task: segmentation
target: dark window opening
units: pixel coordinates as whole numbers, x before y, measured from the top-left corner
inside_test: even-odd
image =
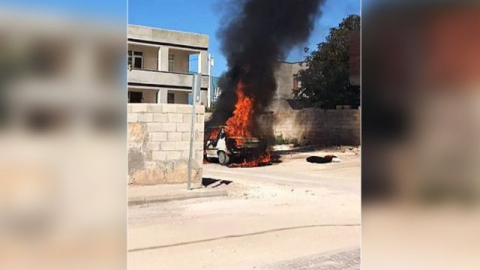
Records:
[[[143,97],[143,93],[141,92],[129,92],[129,103],[142,103]]]
[[[136,69],[143,69],[143,52],[135,51],[134,50],[132,55],[132,51],[128,51],[128,65],[133,68]]]
[[[143,68],[142,67],[143,59],[141,58],[133,58],[135,59],[134,62],[134,66],[132,67],[139,69]]]
[[[293,79],[293,90],[297,90],[299,85],[298,79],[295,77]]]
[[[168,93],[167,98],[167,103],[172,104],[175,102],[175,97],[174,93]]]

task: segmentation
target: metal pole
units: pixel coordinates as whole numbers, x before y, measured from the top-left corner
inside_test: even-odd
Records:
[[[207,58],[208,67],[207,72],[208,70],[208,82],[209,84],[208,89],[207,104],[207,108],[210,108],[211,104],[211,71],[212,55],[210,54],[208,54],[208,60]]]
[[[188,173],[187,190],[191,190],[191,185],[192,165],[193,147],[195,130],[195,120],[196,116],[195,109],[197,101],[197,96],[199,92],[201,84],[201,78],[198,73],[197,73],[193,75],[192,96],[192,112],[191,119],[190,140],[189,154],[188,169]]]

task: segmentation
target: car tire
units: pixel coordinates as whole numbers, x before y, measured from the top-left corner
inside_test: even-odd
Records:
[[[218,154],[219,163],[222,165],[228,165],[230,161],[230,158],[227,153],[223,151],[219,151]]]

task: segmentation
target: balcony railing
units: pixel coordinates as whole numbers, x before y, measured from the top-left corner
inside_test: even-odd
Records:
[[[167,88],[170,87],[181,87],[190,88],[192,87],[193,77],[192,73],[188,73],[170,72],[153,70],[139,69],[133,69],[128,72],[128,83],[138,83],[150,85],[156,85]],[[202,75],[201,84],[201,88],[208,88],[208,75]]]

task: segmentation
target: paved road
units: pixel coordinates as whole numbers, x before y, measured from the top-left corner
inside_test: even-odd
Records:
[[[229,184],[224,182],[221,186],[229,191],[229,197],[198,199],[168,202],[146,206],[129,208],[128,260],[130,269],[196,269],[240,270],[254,269],[358,269],[359,263],[358,257],[360,242],[360,190],[359,155],[343,155],[341,164],[310,165],[304,161],[305,153],[284,158],[282,163],[274,166],[258,168],[225,168],[213,163],[204,167],[206,176],[234,180]]]
[[[351,152],[343,153],[335,153],[342,158],[340,163],[318,164],[307,163],[305,159],[309,156],[314,155],[324,155],[328,153],[324,152],[311,152],[284,156],[281,163],[269,166],[254,168],[230,168],[213,163],[204,166],[204,177],[235,181],[239,183],[270,184],[289,186],[300,188],[321,188],[328,189],[333,192],[352,193],[359,194],[360,190],[360,175],[361,171],[360,154]]]
[[[276,263],[258,268],[261,270],[355,270],[360,269],[360,249],[351,249],[342,251],[316,254],[314,255]]]

